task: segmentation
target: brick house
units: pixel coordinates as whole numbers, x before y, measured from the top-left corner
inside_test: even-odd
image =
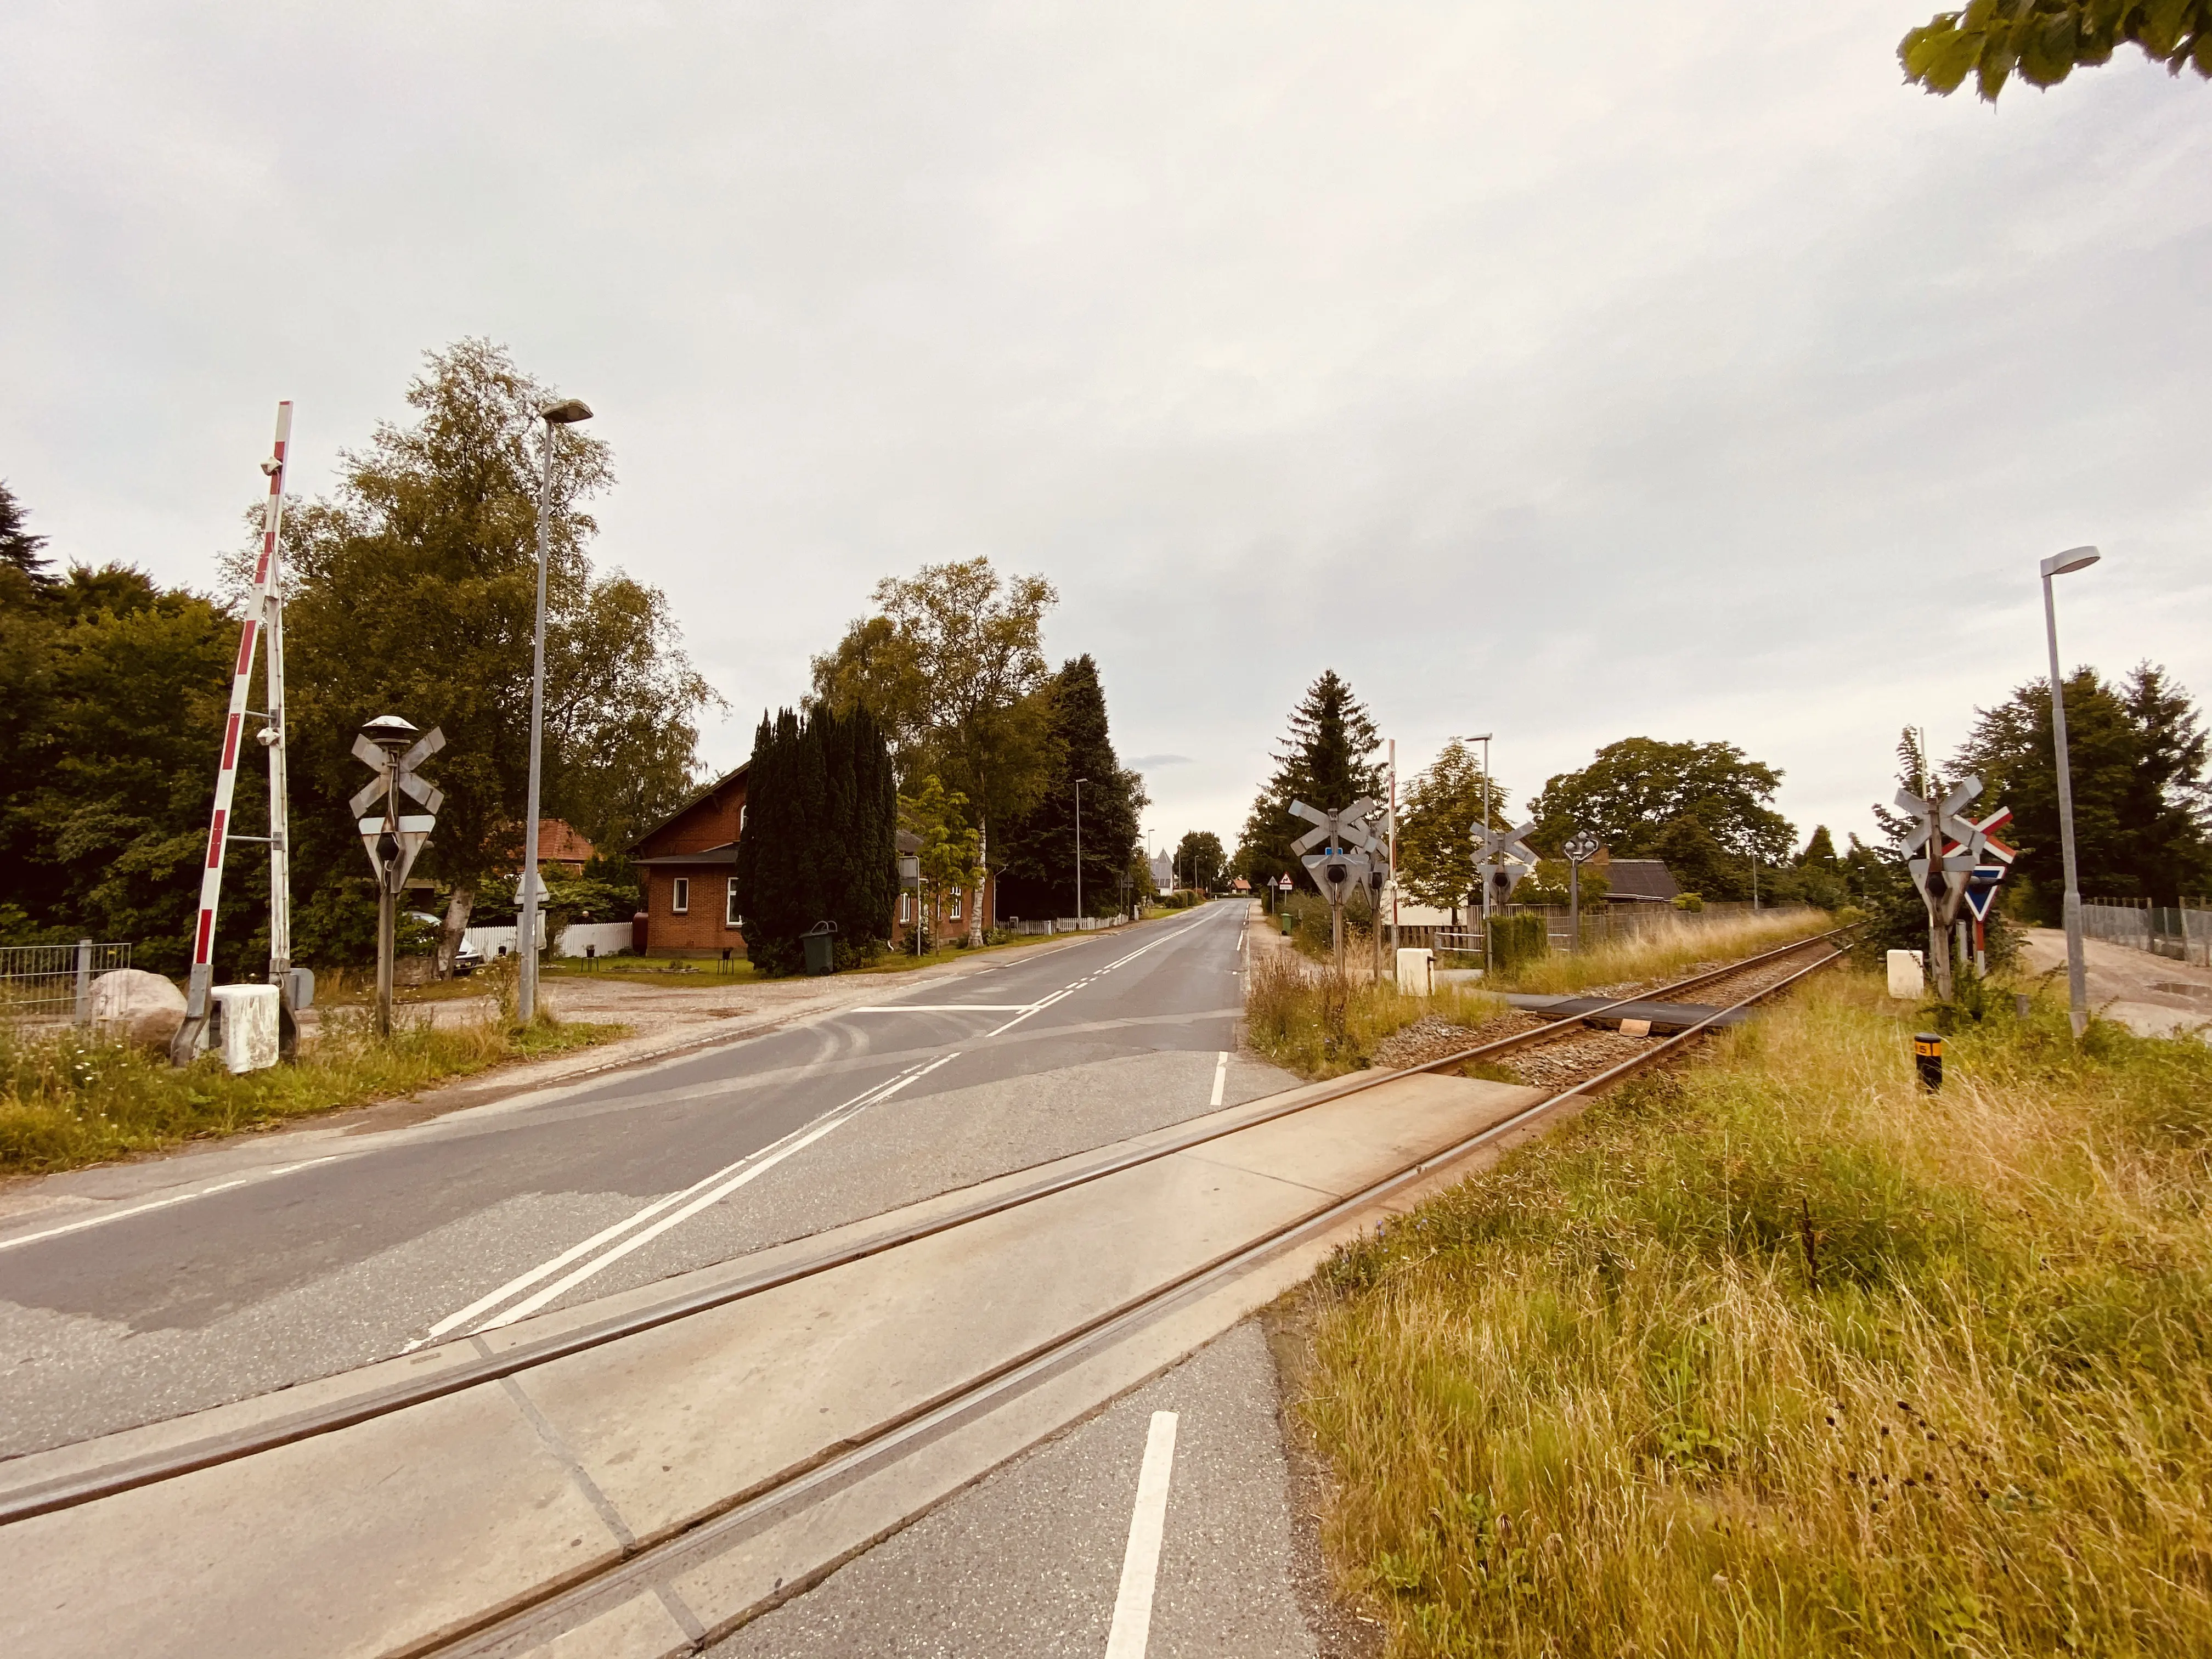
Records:
[[[643,953],[653,956],[719,957],[725,949],[742,957],[746,951],[733,890],[737,843],[744,826],[749,761],[718,780],[706,793],[641,837],[631,850],[645,895]],[[966,933],[966,895],[931,894],[937,936]],[[893,950],[910,941],[916,895],[903,884],[894,912]],[[986,928],[995,926],[995,878],[987,884],[981,900]],[[902,860],[919,851],[919,841],[901,830],[897,844]]]
[[[645,953],[656,956],[719,957],[725,949],[744,955],[744,944],[734,900],[734,869],[738,839],[744,827],[749,760],[717,781],[708,791],[640,838],[631,851],[645,895]]]

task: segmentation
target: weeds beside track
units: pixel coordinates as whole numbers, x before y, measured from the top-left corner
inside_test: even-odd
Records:
[[[1951,1037],[1951,1081],[1933,1098],[1914,1084],[1905,1039],[1922,1017],[1884,1001],[1870,976],[1826,975],[1753,1025],[1717,1038],[1710,1065],[1635,1080],[1494,1172],[1468,1180],[1331,1261],[1310,1304],[1312,1362],[1298,1409],[1337,1480],[1323,1532],[1342,1586],[1385,1620],[1392,1655],[2196,1653],[2212,1650],[2212,1335],[2201,1315],[2212,1285],[2212,1048],[2097,1025],[2078,1051],[2053,1004],[2019,1021],[2001,1006]]]

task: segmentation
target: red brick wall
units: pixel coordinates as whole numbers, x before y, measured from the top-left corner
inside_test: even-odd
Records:
[[[732,866],[726,864],[648,867],[641,871],[647,901],[648,954],[718,956],[726,947],[744,955],[743,933],[726,923],[726,890]],[[642,859],[706,850],[735,842],[741,832],[747,780],[741,773],[656,830],[638,844],[635,856]],[[690,882],[689,912],[679,915],[672,909],[675,883],[679,877]]]
[[[732,866],[724,865],[653,867],[644,872],[647,917],[647,951],[649,954],[708,954],[718,957],[726,947],[744,955],[742,933],[726,923],[726,893]],[[688,914],[678,914],[673,908],[675,883],[681,877],[690,884]]]

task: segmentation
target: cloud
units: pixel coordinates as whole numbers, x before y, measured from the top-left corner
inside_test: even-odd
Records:
[[[1137,757],[1127,763],[1133,768],[1140,770],[1149,770],[1160,768],[1194,764],[1191,757],[1175,754],[1153,754]]]
[[[1162,751],[1150,821],[1232,836],[1300,690],[1325,666],[1346,674],[1412,771],[1452,732],[1483,728],[1517,798],[1622,735],[1730,739],[1784,769],[1791,817],[1863,827],[1904,723],[1954,742],[1980,703],[2041,671],[2035,560],[2087,540],[2107,558],[2063,595],[2067,656],[2117,670],[2148,656],[2212,691],[2212,492],[2195,451],[2212,410],[2202,274],[2212,262],[2205,89],[2127,56],[1993,111],[1902,88],[1893,49],[1911,17],[1870,0],[1800,12],[1710,1],[1600,10],[1567,40],[1506,3],[1082,8],[587,4],[243,11],[25,0],[0,16],[1,468],[61,557],[126,559],[204,585],[253,497],[275,398],[298,400],[296,478],[307,484],[389,418],[422,349],[481,332],[597,409],[623,482],[603,506],[599,556],[666,589],[699,662],[738,711],[787,703],[881,574],[978,552],[1058,584],[1051,652],[1097,657],[1121,749]],[[742,716],[708,735],[711,763],[741,758],[751,728]]]

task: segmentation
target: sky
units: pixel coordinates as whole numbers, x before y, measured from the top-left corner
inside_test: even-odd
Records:
[[[396,419],[422,353],[467,335],[502,342],[527,371],[592,404],[618,471],[593,556],[667,592],[690,654],[730,707],[702,742],[716,769],[743,759],[762,708],[789,702],[880,577],[977,554],[1057,586],[1047,653],[1097,659],[1121,757],[1146,771],[1154,842],[1208,828],[1231,843],[1292,705],[1325,667],[1346,675],[1412,775],[1451,733],[1493,732],[1493,764],[1517,800],[1620,737],[1729,741],[1784,771],[1784,813],[1867,835],[1906,723],[1948,750],[1984,707],[2045,669],[2038,560],[2091,542],[2105,561],[2061,582],[2063,655],[2115,675],[2147,659],[2211,694],[2212,88],[2126,55],[2046,93],[2016,86],[1994,107],[1903,85],[1894,46],[1932,3],[1596,4],[1556,15],[1521,3],[897,4],[132,4],[12,0],[0,23],[0,471],[64,560],[127,562],[207,589],[255,500],[277,398],[295,401],[294,490],[327,491],[338,453]]]

